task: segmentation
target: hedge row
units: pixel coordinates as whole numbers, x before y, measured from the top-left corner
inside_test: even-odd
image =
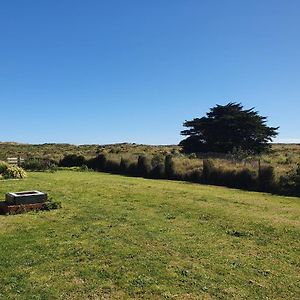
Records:
[[[59,163],[60,167],[80,167],[85,166],[96,171],[100,171],[139,177],[158,179],[183,180],[191,182],[225,186],[233,188],[282,194],[300,196],[300,165],[295,174],[290,174],[276,182],[273,166],[261,166],[257,172],[246,168],[236,170],[232,169],[224,169],[220,167],[215,167],[211,159],[203,159],[203,169],[196,169],[184,174],[178,171],[171,155],[165,156],[164,160],[152,160],[145,156],[139,156],[136,161],[129,160],[122,157],[120,161],[110,160],[105,154],[101,154],[91,159],[86,159],[82,156],[73,154],[65,156]]]

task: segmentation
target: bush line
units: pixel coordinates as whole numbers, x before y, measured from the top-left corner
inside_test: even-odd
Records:
[[[256,172],[245,167],[241,169],[227,169],[220,167],[215,167],[212,160],[208,159],[203,159],[203,168],[194,169],[188,172],[184,172],[177,170],[176,165],[171,155],[167,155],[162,159],[153,158],[152,160],[148,157],[144,155],[140,155],[137,160],[131,160],[122,158],[118,161],[109,159],[107,155],[102,153],[95,157],[90,159],[86,159],[82,156],[73,154],[65,156],[59,163],[59,167],[80,167],[84,169],[88,168],[92,170],[145,178],[177,180],[222,186],[260,192],[267,192],[292,196],[300,196],[300,165],[295,174],[290,174],[285,177],[281,176],[280,180],[276,181],[275,176],[274,168],[270,166],[259,166],[258,172]]]

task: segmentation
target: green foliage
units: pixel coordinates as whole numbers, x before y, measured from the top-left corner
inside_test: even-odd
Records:
[[[252,154],[244,159],[236,159],[229,155],[217,153],[197,153],[197,155],[191,154],[191,156],[180,153],[180,147],[175,145],[165,146],[156,146],[132,144],[122,143],[124,144],[100,145],[81,145],[79,146],[67,144],[43,144],[39,145],[8,143],[0,143],[0,160],[5,160],[9,157],[20,156],[26,160],[31,158],[50,160],[57,164],[65,155],[72,154],[83,156],[88,160],[102,153],[108,153],[107,158],[117,160],[126,159],[131,163],[137,161],[139,155],[144,155],[155,161],[152,167],[154,167],[159,163],[164,163],[165,156],[171,153],[177,153],[173,157],[176,167],[177,172],[184,174],[191,172],[194,169],[202,168],[202,159],[209,158],[213,160],[215,165],[227,168],[239,168],[244,166],[253,170],[257,171],[258,168],[257,163],[259,157]],[[295,171],[295,167],[300,161],[300,144],[271,144],[271,150],[261,156],[261,161],[274,167],[276,174],[276,178]],[[116,153],[110,153],[114,148]]]
[[[78,166],[79,167],[85,164],[86,162],[84,156],[80,155],[73,154],[69,154],[65,156],[64,157],[59,163],[59,166],[66,167]]]
[[[211,159],[205,159],[203,161],[202,182],[205,183],[224,186],[235,188],[248,189],[252,190],[256,188],[256,173],[246,168],[238,169],[239,170],[231,169],[227,169],[220,167],[215,167]]]
[[[203,162],[203,168],[202,175],[203,179],[205,182],[209,182],[212,172],[213,174],[214,168],[214,164],[212,160],[210,159],[204,159]]]
[[[25,158],[25,164],[27,163],[28,170],[39,170],[48,169],[43,166],[44,162],[58,163],[58,160],[54,160],[58,155],[65,155],[76,154],[72,157],[85,157],[85,164],[88,168],[93,170],[151,178],[181,180],[230,186],[252,190],[259,190],[258,175],[258,161],[261,160],[263,164],[274,166],[275,184],[271,191],[268,187],[267,191],[288,195],[300,195],[299,189],[296,183],[296,166],[300,161],[300,145],[272,144],[272,151],[258,156],[252,154],[239,148],[234,149],[232,153],[227,154],[211,153],[199,153],[186,155],[179,152],[179,146],[152,146],[129,144],[121,144],[100,146],[98,145],[86,145],[78,146],[63,144],[48,144],[40,145],[0,143],[0,157],[3,159],[16,156],[16,153]],[[207,169],[204,165],[203,177],[202,172],[203,167],[202,162],[203,159],[209,159],[213,164],[213,179],[208,182],[206,173]],[[138,165],[139,156],[145,156],[147,159],[147,172],[140,173]],[[81,165],[77,167],[71,166],[72,170],[77,171],[86,170],[86,167],[81,168]],[[167,176],[165,166],[166,156],[172,154],[167,160]],[[75,165],[79,163],[74,159]],[[3,162],[5,168],[7,164]],[[252,182],[256,180],[256,184]]]
[[[106,164],[107,162],[107,158],[105,154],[100,154],[94,158],[91,159],[87,161],[87,166],[92,169],[98,171],[105,170]]]
[[[107,159],[105,164],[105,168],[104,170],[108,172],[115,173],[119,173],[120,169],[120,165],[119,161],[111,160]]]
[[[298,163],[297,168],[295,172],[295,176],[294,179],[296,184],[299,185],[300,185],[300,163],[299,165]]]
[[[233,188],[238,188],[242,189],[255,190],[256,188],[256,174],[255,174],[248,169],[244,168],[239,170],[228,170],[220,168],[216,168],[212,173],[210,178],[211,182],[210,183],[218,185],[225,186]]]
[[[145,156],[141,156],[141,154],[138,158],[137,167],[138,175],[144,177],[149,177],[150,172],[151,172],[152,167],[151,165],[151,161]]]
[[[129,160],[122,157],[120,163],[120,173],[125,174],[127,174],[130,164],[130,161]]]
[[[6,179],[21,179],[27,177],[27,175],[24,169],[15,165],[9,165],[6,169],[2,174],[2,176]]]
[[[294,182],[293,194],[299,196],[300,196],[300,164],[298,164],[297,168],[293,177],[292,178]]]
[[[58,166],[57,165],[54,161],[49,159],[33,158],[28,158],[30,159],[26,159],[22,166],[25,170],[34,171],[56,171]]]
[[[89,169],[88,166],[84,164],[85,165],[80,166],[80,170],[85,172],[86,171],[90,170]]]
[[[257,176],[256,172],[247,168],[244,168],[236,172],[236,175],[234,179],[235,186],[236,188],[240,188],[248,190],[254,190],[256,189],[257,181]]]
[[[153,155],[151,160],[151,164],[153,168],[154,167],[162,163],[164,163],[164,161],[165,155]]]
[[[259,115],[253,108],[245,110],[241,104],[237,103],[229,103],[226,105],[217,105],[211,109],[204,117],[194,119],[190,121],[186,121],[183,125],[189,129],[181,131],[181,135],[189,136],[180,143],[186,153],[195,152],[212,152],[227,153],[231,152],[236,148],[246,151],[251,151],[255,153],[265,152],[269,147],[269,143],[278,133],[278,127],[270,127],[266,126],[267,118]]]
[[[0,161],[0,174],[4,173],[9,166],[9,164],[3,161]]]
[[[234,147],[232,151],[229,153],[231,157],[232,160],[236,161],[241,162],[250,157],[253,155],[253,151],[249,150],[245,150],[240,147]]]
[[[45,202],[44,207],[46,210],[50,210],[57,209],[61,208],[62,206],[60,201],[53,200],[52,198],[49,198],[47,202]]]
[[[159,162],[152,168],[150,175],[150,178],[161,179],[166,178],[165,167],[165,165],[163,163]]]
[[[295,195],[296,186],[294,178],[289,178],[289,183],[283,183],[283,179],[277,182],[273,168],[269,166],[262,167],[259,171],[245,167],[238,167],[223,165],[215,166],[213,159],[203,159],[203,164],[201,168],[199,160],[194,158],[187,160],[193,162],[190,169],[184,168],[171,154],[166,155],[164,159],[160,156],[156,156],[151,158],[147,156],[139,155],[137,159],[132,158],[126,159],[122,157],[120,160],[109,154],[102,154],[87,161],[90,168],[97,171],[102,171],[117,174],[122,174],[147,178],[179,180],[217,185],[250,190],[256,190],[284,194],[291,194]],[[78,171],[82,169],[82,167],[68,167]]]
[[[138,172],[137,163],[135,162],[131,162],[128,168],[127,174],[131,176],[138,176]]]
[[[176,174],[174,162],[172,158],[172,155],[167,155],[165,158],[165,170],[166,178],[171,179],[173,179],[174,178]]]
[[[260,191],[273,191],[275,187],[275,179],[274,168],[271,166],[262,166],[259,168],[258,177],[258,186]]]
[[[287,174],[281,176],[279,182],[279,189],[280,187],[282,193],[285,194],[297,196],[300,196],[300,164],[298,164],[296,169],[295,170],[295,171],[290,172]]]
[[[186,174],[185,178],[186,180],[191,182],[200,183],[204,182],[203,175],[203,170],[201,173],[201,170],[197,169],[193,170],[190,173]]]

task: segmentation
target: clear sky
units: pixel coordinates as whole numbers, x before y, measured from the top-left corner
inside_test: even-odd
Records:
[[[185,120],[203,116],[214,104],[224,104],[230,101],[241,102],[247,108],[254,107],[269,120],[268,126],[280,126],[279,141],[300,141],[300,0],[280,0],[180,0],[108,0],[104,1],[96,0],[11,0],[0,2],[0,102],[1,116],[0,141],[11,141],[35,143],[62,142],[78,144],[89,143],[99,143],[130,142],[156,144],[172,144],[181,141],[180,131]]]

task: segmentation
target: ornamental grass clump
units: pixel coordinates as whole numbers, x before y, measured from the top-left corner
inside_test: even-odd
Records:
[[[3,161],[0,161],[0,174],[3,174],[5,171],[9,166],[9,164]]]
[[[2,174],[3,178],[8,179],[21,179],[27,177],[27,175],[24,169],[15,165],[8,165],[6,169]]]

